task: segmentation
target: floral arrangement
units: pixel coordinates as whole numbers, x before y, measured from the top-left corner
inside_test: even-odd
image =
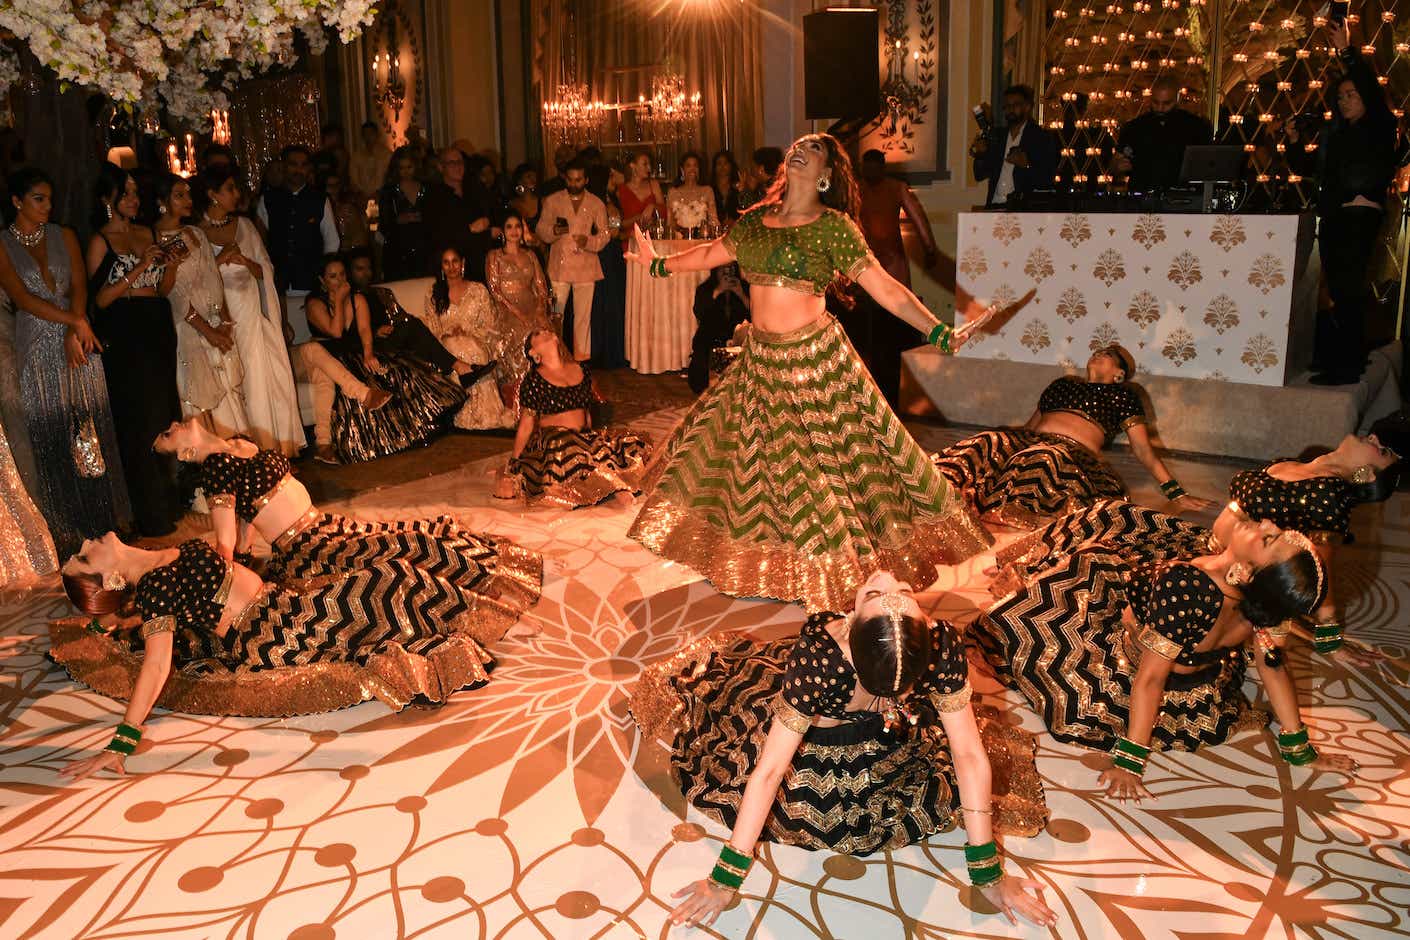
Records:
[[[0,36],[10,36],[27,46],[42,66],[55,70],[61,81],[89,87],[106,94],[120,106],[165,107],[173,118],[200,125],[209,120],[210,110],[228,108],[225,92],[236,82],[295,60],[295,31],[303,33],[312,52],[321,53],[328,43],[326,30],[335,29],[344,44],[357,36],[376,17],[375,0],[24,0],[20,2],[0,2]],[[15,49],[0,43],[0,88],[20,74]]]
[[[682,228],[693,229],[703,224],[707,216],[707,208],[703,199],[695,199],[688,201],[683,201],[676,205],[673,212],[676,225]]]

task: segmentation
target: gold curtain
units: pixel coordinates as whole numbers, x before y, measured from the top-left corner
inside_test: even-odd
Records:
[[[742,161],[762,137],[761,43],[760,14],[755,0],[698,0],[685,4],[663,4],[656,0],[534,0],[533,109],[554,95],[557,85],[575,72],[577,81],[587,83],[594,97],[611,102],[635,102],[639,95],[650,96],[652,75],[667,62],[684,77],[687,93],[699,91],[704,114],[693,141],[657,150],[671,161],[688,147],[709,154],[727,146]],[[611,120],[602,132],[602,142],[614,156],[616,123]],[[555,141],[545,140],[545,149],[551,152]]]

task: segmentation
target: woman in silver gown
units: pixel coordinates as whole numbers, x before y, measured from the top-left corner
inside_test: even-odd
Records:
[[[76,235],[50,221],[54,185],[41,170],[23,169],[9,177],[12,222],[0,235],[0,287],[13,299],[16,309],[16,346],[25,416],[40,480],[34,495],[60,555],[71,554],[85,538],[130,525],[131,511],[118,452],[98,342],[86,317],[86,286]]]

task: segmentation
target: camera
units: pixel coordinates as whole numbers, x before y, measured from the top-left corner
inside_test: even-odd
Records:
[[[986,136],[990,135],[993,129],[993,125],[982,105],[977,105],[972,109],[972,113],[982,133]]]

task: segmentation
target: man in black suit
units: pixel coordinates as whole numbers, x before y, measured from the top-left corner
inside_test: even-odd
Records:
[[[1054,134],[1031,120],[1034,103],[1034,91],[1024,84],[1007,88],[1003,95],[1005,127],[992,129],[976,138],[970,148],[976,179],[989,182],[985,207],[1004,206],[1013,193],[1026,193],[1039,188],[1054,186],[1059,154],[1058,140]]]
[[[1149,111],[1125,123],[1121,129],[1112,165],[1116,174],[1129,174],[1129,189],[1134,192],[1147,192],[1177,186],[1186,146],[1211,143],[1213,131],[1209,121],[1179,106],[1181,90],[1179,84],[1169,77],[1160,77],[1152,84],[1149,96]]]

